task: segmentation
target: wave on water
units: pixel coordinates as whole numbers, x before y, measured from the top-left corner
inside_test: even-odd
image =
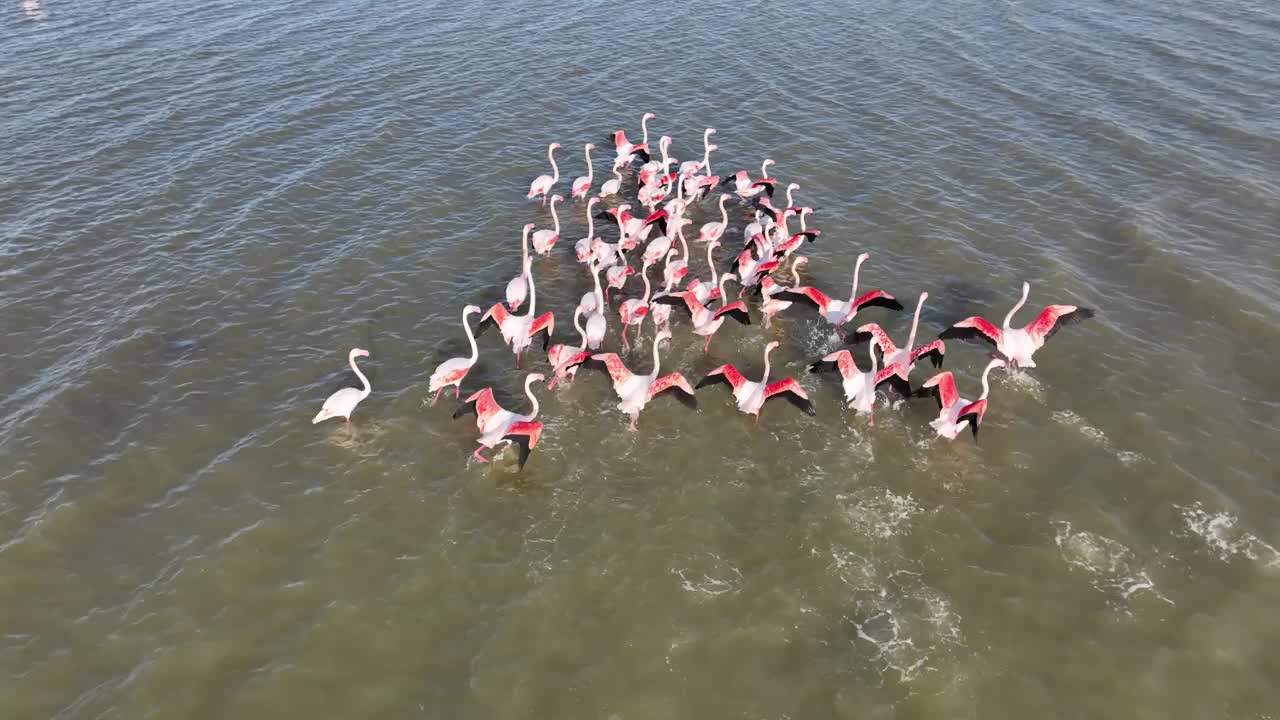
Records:
[[[1275,547],[1240,527],[1238,517],[1226,512],[1209,513],[1199,501],[1190,506],[1176,506],[1180,513],[1185,529],[1180,535],[1184,537],[1191,535],[1200,539],[1219,560],[1227,562],[1238,555],[1253,561],[1261,561],[1269,568],[1280,568],[1280,552]]]
[[[1147,457],[1138,452],[1116,449],[1103,431],[1087,423],[1080,415],[1070,410],[1059,410],[1053,412],[1051,416],[1054,421],[1075,429],[1092,442],[1114,454],[1119,461],[1126,466],[1130,467],[1148,461]]]
[[[1148,572],[1142,568],[1135,554],[1128,547],[1117,541],[1088,531],[1073,532],[1072,523],[1065,521],[1054,521],[1055,531],[1055,542],[1065,562],[1072,568],[1083,572],[1090,576],[1090,583],[1097,590],[1109,596],[1111,604],[1131,615],[1128,602],[1132,596],[1145,591],[1172,606],[1173,602],[1159,591]]]
[[[851,494],[837,494],[836,498],[851,526],[860,534],[870,538],[886,539],[899,535],[899,529],[906,525],[910,519],[921,512],[921,508],[911,495],[898,495],[887,489],[881,488],[865,488]],[[903,533],[910,531],[908,526]]]
[[[742,587],[744,579],[740,570],[713,552],[705,552],[683,557],[679,562],[686,567],[672,567],[670,573],[680,577],[682,590],[709,598],[738,592]]]

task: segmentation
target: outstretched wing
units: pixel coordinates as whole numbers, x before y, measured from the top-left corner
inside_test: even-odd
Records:
[[[531,325],[529,332],[530,338],[544,330],[546,331],[543,343],[543,349],[546,350],[550,342],[554,329],[554,315],[551,311],[537,318]]]
[[[939,336],[942,339],[977,339],[986,341],[995,346],[1001,342],[1002,331],[984,318],[977,316],[972,316],[956,323],[942,332]]]
[[[829,372],[838,370],[842,377],[849,378],[858,372],[856,365],[851,353],[847,350],[840,350],[829,354],[818,361],[811,364],[809,368],[811,373],[824,372]]]
[[[489,310],[485,312],[476,326],[474,333],[476,337],[481,336],[490,326],[499,326],[506,321],[509,316],[507,309],[502,303],[495,303]]]
[[[854,303],[856,309],[860,310],[866,307],[881,307],[897,311],[901,311],[904,306],[891,295],[880,289],[874,289],[857,298]]]
[[[1046,340],[1054,335],[1062,326],[1077,323],[1094,316],[1094,310],[1070,305],[1050,305],[1044,309],[1026,329],[1029,334],[1040,337]]]
[[[846,341],[852,343],[858,343],[868,339],[878,347],[883,355],[891,354],[897,350],[896,346],[880,326],[874,323],[868,323],[858,328],[854,334],[849,336]]]
[[[921,397],[932,395],[937,400],[940,411],[952,406],[960,399],[955,387],[953,374],[948,370],[935,375],[927,380],[912,396]]]
[[[940,338],[928,343],[917,347],[912,350],[910,354],[910,363],[913,364],[921,357],[928,356],[935,368],[942,366],[945,349],[945,343]]]
[[[725,364],[710,371],[694,388],[700,389],[705,386],[715,383],[723,383],[728,385],[735,390],[743,384],[746,380],[736,368],[731,364]]]
[[[618,383],[623,382],[632,377],[632,374],[626,367],[617,355],[613,353],[603,353],[590,356],[590,360],[602,363],[610,376],[614,383]]]
[[[980,424],[987,408],[987,399],[976,401],[962,408],[957,415],[956,422],[958,423],[963,420],[968,420],[973,436],[976,441]]]
[[[898,365],[892,365],[878,371],[874,379],[874,385],[877,389],[882,384],[886,382],[903,397],[909,397],[911,393],[909,382],[900,375]]]
[[[675,396],[679,401],[692,409],[697,410],[697,402],[694,390],[681,373],[673,373],[657,379],[649,386],[648,398],[651,399],[660,393],[674,388],[680,390]]]
[[[824,313],[831,299],[816,288],[805,286],[786,288],[780,290],[773,295],[777,299],[794,302],[801,302]]]
[[[765,402],[774,397],[781,397],[811,416],[816,415],[816,409],[804,390],[794,378],[788,378],[769,384],[765,389]]]
[[[523,421],[513,423],[507,430],[503,438],[519,446],[518,467],[522,470],[531,452],[538,444],[544,425],[538,421]]]
[[[502,409],[494,398],[492,388],[486,387],[469,395],[453,414],[454,419],[466,414],[475,414],[479,423],[483,424],[487,419]]]
[[[821,236],[821,231],[816,229],[808,230],[798,232],[792,235],[788,242],[796,241],[798,238],[802,238],[810,242],[815,241],[820,234]]]
[[[672,293],[654,296],[652,302],[665,305],[673,305],[678,306],[683,305],[690,317],[699,309],[703,307],[698,301],[695,294],[690,291],[681,291],[683,292]]]
[[[715,313],[714,318],[720,318],[726,316],[731,317],[738,322],[744,325],[751,325],[749,313],[745,305],[742,301],[737,301],[719,309]]]

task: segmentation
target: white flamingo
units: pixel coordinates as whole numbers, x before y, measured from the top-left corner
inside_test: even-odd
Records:
[[[586,350],[588,341],[586,331],[579,321],[585,311],[581,306],[575,310],[572,323],[581,336],[581,342],[579,346],[564,344],[553,345],[548,351],[548,361],[553,370],[552,379],[548,385],[548,390],[553,390],[558,382],[566,377],[571,381],[575,378],[578,365],[587,359],[589,354]]]
[[[584,147],[584,152],[587,169],[587,175],[576,178],[571,184],[571,198],[576,199],[580,199],[586,197],[590,189],[593,182],[593,168],[591,158],[591,151],[595,148],[594,144],[588,143]]]
[[[512,315],[501,303],[493,305],[482,317],[476,332],[480,335],[488,327],[488,323],[496,324],[500,329],[505,342],[510,344],[516,356],[517,365],[519,365],[521,355],[531,344],[533,336],[545,330],[544,349],[549,343],[550,337],[554,332],[554,314],[549,312],[535,318],[536,306],[536,289],[531,272],[531,260],[525,264],[525,273],[528,279],[529,291],[529,308],[525,315]]]
[[[547,255],[559,239],[560,225],[556,204],[564,199],[558,194],[552,196],[550,200],[550,210],[553,216],[554,230],[545,229],[539,230],[533,234],[531,239],[534,250],[540,255]]]
[[[741,300],[729,304],[724,294],[724,284],[729,280],[737,280],[735,275],[727,273],[720,278],[718,295],[721,299],[722,305],[719,309],[713,310],[697,299],[696,293],[689,290],[654,298],[654,302],[661,306],[676,305],[682,303],[689,312],[695,334],[705,336],[704,353],[709,352],[709,344],[714,334],[723,324],[727,317],[731,317],[743,325],[750,325],[749,314],[745,305]]]
[[[869,372],[862,372],[857,366],[850,351],[842,350],[829,354],[810,366],[810,372],[838,371],[841,377],[841,381],[848,407],[860,414],[869,415],[870,424],[874,426],[874,406],[877,388],[894,374],[892,368],[879,369],[874,347],[869,345],[870,368]]]
[[[645,261],[640,272],[645,288],[645,292],[641,299],[632,298],[623,302],[619,310],[620,319],[622,324],[622,339],[624,348],[629,350],[630,346],[627,336],[627,328],[632,325],[637,326],[636,336],[638,338],[642,331],[643,322],[649,311],[649,304],[651,292],[651,287],[647,272],[651,264]]]
[[[928,297],[928,292],[922,292],[919,297],[907,343],[903,348],[897,348],[886,333],[876,323],[869,323],[859,327],[851,340],[856,342],[868,338],[879,348],[882,354],[884,367],[893,371],[895,382],[905,395],[909,392],[909,374],[920,357],[929,356],[935,368],[942,365],[945,349],[945,343],[939,339],[918,347],[914,347],[921,310]]]
[[[460,384],[478,359],[478,349],[472,329],[467,319],[470,314],[483,312],[480,307],[473,305],[468,305],[463,309],[462,320],[471,350],[471,357],[458,357],[447,360],[437,366],[430,378],[428,391],[435,393],[430,405],[434,406],[443,390],[450,385],[455,386],[455,398],[460,396]]]
[[[524,226],[522,236],[522,272],[508,283],[505,293],[509,309],[513,312],[517,311],[528,295],[528,284],[523,269],[530,264],[529,249],[529,233],[536,226],[531,222]]]
[[[1061,327],[1094,317],[1094,310],[1073,305],[1049,305],[1032,322],[1021,328],[1011,328],[1011,322],[1014,315],[1026,302],[1029,294],[1029,283],[1023,282],[1021,300],[1005,316],[1002,328],[998,328],[982,317],[972,316],[956,323],[941,334],[940,338],[976,338],[991,343],[1013,368],[1030,368],[1037,367],[1032,357]]]
[[[635,432],[639,413],[653,397],[669,389],[676,388],[685,394],[678,399],[696,409],[696,399],[694,390],[680,373],[672,373],[663,377],[658,377],[660,364],[659,344],[671,338],[670,330],[662,330],[655,335],[653,345],[653,369],[648,375],[640,376],[630,371],[615,353],[593,354],[592,360],[602,363],[610,376],[614,390],[620,400],[617,408],[630,417],[629,430]]]
[[[793,256],[791,269],[793,285],[789,288],[776,282],[771,278],[767,276],[761,280],[762,293],[765,299],[760,306],[765,318],[765,328],[771,327],[771,320],[773,316],[791,306],[793,302],[776,297],[784,291],[800,288],[799,265],[808,263],[808,258],[800,255]]]
[[[980,423],[986,412],[989,389],[988,375],[993,368],[1004,366],[1006,362],[996,357],[988,363],[981,376],[982,392],[977,401],[970,402],[960,397],[956,389],[952,372],[945,371],[932,377],[924,383],[916,395],[933,394],[939,403],[939,417],[929,423],[939,435],[952,441],[968,426],[976,440]]]
[[[350,423],[350,416],[358,404],[371,393],[371,386],[367,378],[356,365],[355,358],[360,357],[369,357],[369,351],[359,348],[353,348],[349,353],[348,360],[351,368],[362,383],[363,389],[351,388],[343,388],[335,392],[328,397],[319,412],[313,419],[313,424],[321,422],[331,417],[341,417]]]
[[[870,306],[883,307],[898,311],[904,307],[891,295],[880,289],[874,289],[861,296],[857,296],[861,266],[870,257],[868,253],[861,253],[856,260],[849,300],[833,299],[815,288],[806,286],[797,286],[780,290],[774,296],[780,300],[803,303],[817,310],[819,315],[831,325],[838,327],[854,318],[862,308]]]
[[[700,228],[698,242],[709,242],[718,240],[723,236],[728,223],[728,217],[725,205],[730,196],[722,193],[719,202],[719,208],[721,215],[721,220],[718,222],[710,222],[706,223]]]
[[[769,354],[780,344],[776,340],[766,345],[764,353],[764,369],[762,379],[757,382],[749,381],[731,364],[726,364],[712,370],[697,384],[696,388],[719,382],[730,386],[739,410],[747,414],[754,415],[757,425],[759,421],[759,414],[766,401],[775,397],[782,397],[811,416],[816,415],[816,409],[803,389],[794,378],[786,378],[773,383],[768,383],[770,368]]]
[[[588,200],[586,208],[586,217],[588,224],[587,235],[575,243],[575,252],[576,258],[579,263],[586,263],[590,261],[592,257],[592,251],[594,236],[594,218],[592,214],[592,207],[599,202],[599,197],[593,197]]]
[[[524,387],[532,405],[532,412],[527,415],[518,415],[502,410],[498,416],[491,417],[486,428],[478,439],[478,446],[473,453],[473,457],[483,463],[489,462],[481,453],[485,448],[492,448],[503,442],[511,442],[520,446],[519,467],[523,468],[532,449],[536,447],[542,431],[542,423],[534,421],[539,411],[539,402],[531,390],[532,383],[546,379],[542,374],[532,373],[526,377]]]
[[[542,195],[542,201],[545,206],[550,189],[558,182],[559,176],[559,171],[554,156],[554,151],[562,146],[558,143],[551,143],[548,148],[547,154],[553,169],[553,175],[540,175],[532,182],[526,199],[533,199],[539,195]]]
[[[602,185],[598,196],[602,198],[619,194],[621,186],[622,178],[621,174],[616,165],[612,171],[615,177],[605,181]]]

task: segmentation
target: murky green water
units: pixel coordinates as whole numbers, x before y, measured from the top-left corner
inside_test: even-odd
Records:
[[[571,2],[494,9],[482,3],[190,2],[112,4],[26,0],[0,15],[0,339],[0,718],[442,717],[457,718],[1280,718],[1277,608],[1280,604],[1280,397],[1274,367],[1280,353],[1279,10],[1261,2],[648,4],[625,9]],[[716,172],[753,169],[769,155],[824,234],[806,249],[810,284],[843,290],[858,252],[871,252],[867,280],[905,299],[930,291],[921,330],[928,338],[969,313],[1000,318],[1028,279],[1033,301],[1087,304],[1098,317],[1055,335],[1030,374],[996,376],[980,442],[930,438],[930,403],[881,401],[873,428],[840,407],[838,383],[803,367],[841,343],[806,312],[719,332],[708,357],[681,321],[662,362],[695,380],[725,361],[757,373],[763,344],[776,338],[775,372],[796,375],[817,402],[817,418],[771,405],[756,428],[717,386],[700,391],[701,413],[656,400],[631,433],[602,374],[541,395],[546,433],[522,474],[508,450],[491,467],[468,462],[475,426],[423,404],[432,367],[467,348],[457,319],[464,303],[493,304],[518,266],[520,226],[551,218],[523,195],[555,139],[567,178],[582,174],[581,144],[637,125],[647,109],[681,160],[700,155],[702,128],[717,127]],[[539,306],[557,312],[557,338],[572,339],[570,311],[591,283],[570,254],[585,225],[580,204],[567,214],[555,257],[536,261]],[[354,381],[343,362],[350,346],[366,347],[373,390],[350,427],[309,423],[328,393]],[[508,407],[526,408],[510,352],[489,332],[467,388],[491,384]],[[954,341],[946,357],[966,397],[975,394],[986,349]],[[906,334],[910,313],[871,312],[895,338]],[[632,366],[647,371],[649,326]]]

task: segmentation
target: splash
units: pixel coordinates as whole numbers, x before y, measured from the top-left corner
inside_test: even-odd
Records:
[[[698,555],[686,557],[683,561],[689,563],[689,567],[671,568],[670,572],[680,578],[682,589],[688,592],[709,597],[714,597],[738,592],[741,588],[744,580],[742,573],[735,567],[714,553],[707,552]]]
[[[1073,532],[1071,523],[1066,521],[1054,521],[1055,531],[1055,542],[1065,562],[1071,567],[1089,575],[1091,585],[1098,591],[1111,596],[1113,605],[1131,615],[1127,601],[1139,592],[1147,591],[1169,605],[1175,604],[1161,593],[1147,571],[1141,567],[1133,551],[1118,541],[1087,531]]]
[[[921,512],[920,505],[909,495],[898,495],[887,489],[881,488],[867,488],[852,494],[837,494],[836,499],[842,506],[845,515],[853,528],[860,534],[870,538],[887,539],[906,532],[910,529],[899,531],[913,517]]]
[[[1267,568],[1280,568],[1280,552],[1273,546],[1239,527],[1238,517],[1226,512],[1211,513],[1204,509],[1202,503],[1197,502],[1190,506],[1174,506],[1179,510],[1185,529],[1181,536],[1194,535],[1204,542],[1219,560],[1226,562],[1235,556],[1242,556],[1253,561],[1264,561]]]
[[[1054,421],[1075,429],[1092,442],[1112,453],[1125,466],[1131,467],[1149,461],[1146,457],[1140,453],[1126,450],[1118,450],[1112,446],[1110,440],[1102,430],[1089,424],[1078,414],[1070,410],[1053,411],[1051,416]]]

